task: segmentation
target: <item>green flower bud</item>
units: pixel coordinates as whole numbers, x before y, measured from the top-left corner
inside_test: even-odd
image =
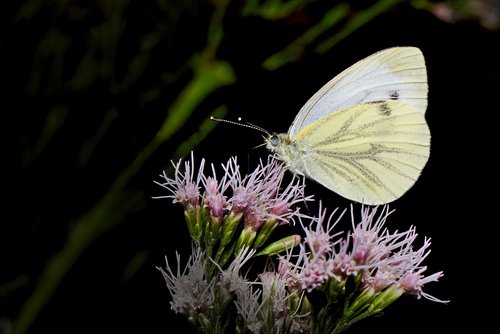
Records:
[[[243,214],[241,213],[237,213],[231,212],[224,220],[223,227],[222,225],[221,240],[221,246],[222,248],[228,244],[232,238],[242,218]]]
[[[200,245],[202,232],[202,228],[198,222],[198,217],[199,207],[194,207],[190,205],[185,206],[184,215],[187,224],[188,230],[191,236],[195,242],[198,246]]]
[[[277,241],[270,244],[257,254],[258,255],[275,255],[284,251],[290,249],[294,247],[300,243],[301,239],[300,235],[292,235]]]
[[[271,219],[271,220],[266,221],[260,229],[260,230],[255,240],[254,244],[254,248],[258,248],[261,246],[268,240],[272,233],[278,225],[275,219]]]
[[[379,294],[373,301],[368,310],[373,314],[381,312],[384,309],[400,297],[404,293],[404,289],[396,285],[392,285]]]
[[[243,246],[252,247],[252,245],[257,233],[252,226],[249,225],[244,228],[239,237],[237,241],[236,247],[234,253],[236,255],[237,255]]]
[[[340,280],[335,277],[330,277],[329,280],[327,287],[327,293],[329,302],[334,303],[336,302],[345,295],[345,290],[346,280],[347,279],[343,278]]]
[[[212,248],[218,241],[220,236],[221,226],[219,219],[216,217],[211,216],[207,216],[207,223],[205,233],[205,241],[209,248]]]
[[[362,291],[360,295],[357,296],[352,304],[348,307],[347,312],[346,312],[349,317],[359,312],[364,310],[369,307],[374,298],[376,294],[374,289],[372,288],[367,288]]]

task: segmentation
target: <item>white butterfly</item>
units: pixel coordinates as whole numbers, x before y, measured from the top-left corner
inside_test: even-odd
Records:
[[[402,196],[416,181],[429,158],[430,150],[430,132],[425,119],[428,87],[424,57],[419,49],[414,47],[396,47],[380,51],[354,64],[335,77],[313,95],[301,109],[286,134],[270,134],[266,139],[266,146],[282,160],[292,172],[309,177],[346,198],[367,204],[376,205],[391,202]]]

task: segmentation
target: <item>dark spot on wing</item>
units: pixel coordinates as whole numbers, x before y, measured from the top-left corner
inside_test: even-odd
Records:
[[[369,104],[377,105],[378,108],[382,116],[390,116],[391,114],[391,110],[386,101],[371,101],[366,103]]]
[[[399,98],[399,94],[398,91],[394,91],[390,92],[390,96],[389,94],[390,99],[395,100],[397,100]]]
[[[385,116],[390,116],[391,114],[391,110],[387,103],[383,101],[381,101],[379,105],[379,109],[382,115]]]

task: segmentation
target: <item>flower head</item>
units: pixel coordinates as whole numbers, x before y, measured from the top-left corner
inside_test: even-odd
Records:
[[[229,172],[227,167],[234,159],[230,159],[225,169],[225,172],[220,180],[217,178],[215,169],[213,165],[211,165],[212,172],[212,176],[205,177],[207,176],[202,175],[202,182],[205,189],[203,196],[204,207],[208,209],[211,216],[216,218],[217,220],[221,220],[228,209],[228,205],[226,196],[224,194],[227,190],[230,184],[230,182],[235,175],[234,173]]]
[[[214,166],[212,165],[212,175],[207,177],[204,173],[205,159],[201,161],[199,171],[195,173],[193,152],[190,160],[184,163],[183,170],[181,160],[174,165],[174,178],[169,178],[165,172],[161,175],[165,182],[155,182],[169,191],[169,195],[154,198],[173,198],[173,203],[180,203],[185,206],[199,207],[200,203],[200,181],[204,187],[202,199],[204,206],[213,217],[221,218],[230,213],[242,213],[246,224],[258,229],[265,221],[276,220],[280,223],[288,222],[295,217],[302,216],[297,209],[291,209],[295,204],[312,200],[312,196],[304,196],[304,183],[298,178],[294,178],[291,182],[284,184],[285,167],[280,161],[271,158],[265,163],[261,162],[254,171],[245,176],[241,175],[239,166],[236,158],[232,158],[222,167],[224,172],[221,178],[217,177]],[[228,194],[229,187],[232,193]]]
[[[344,213],[341,213],[335,222],[332,223],[332,218],[337,213],[337,209],[333,211],[328,220],[326,226],[326,230],[323,226],[324,220],[325,222],[326,210],[323,211],[320,202],[319,214],[319,218],[312,220],[308,226],[304,226],[301,221],[302,227],[306,236],[305,238],[305,242],[310,250],[311,250],[312,254],[322,256],[332,251],[334,246],[333,238],[339,235],[340,233],[332,234],[333,229],[342,217]],[[314,224],[316,227],[314,230]]]
[[[352,216],[353,231],[350,237],[353,247],[352,259],[359,265],[364,265],[368,266],[375,265],[381,260],[389,255],[390,250],[387,246],[387,241],[393,237],[385,227],[386,220],[390,213],[388,206],[384,206],[380,214],[376,218],[377,208],[371,209],[368,207],[363,207],[361,214],[361,222],[355,226],[354,221],[354,213]]]
[[[165,171],[160,175],[164,180],[164,182],[159,182],[155,181],[155,183],[167,189],[171,194],[163,196],[159,196],[154,198],[173,198],[173,203],[180,203],[185,206],[197,207],[199,204],[199,184],[203,177],[203,172],[205,161],[203,158],[201,162],[198,173],[195,178],[195,166],[193,153],[191,153],[191,163],[187,160],[184,165],[184,172],[181,171],[181,160],[179,160],[177,164],[172,163],[175,171],[174,174],[174,178],[171,178],[166,175]]]
[[[156,182],[170,192],[165,197],[183,205],[187,225],[196,246],[184,270],[178,265],[176,272],[168,265],[161,270],[172,298],[171,307],[175,312],[183,314],[203,332],[223,332],[229,324],[234,325],[237,332],[268,333],[300,333],[304,332],[327,333],[340,333],[356,321],[381,312],[389,305],[405,294],[438,302],[447,303],[424,292],[424,285],[442,278],[443,272],[426,275],[427,268],[423,263],[430,253],[430,239],[425,238],[422,246],[414,247],[418,236],[413,226],[402,232],[392,232],[385,225],[391,212],[388,206],[372,207],[362,206],[359,221],[351,208],[352,230],[346,233],[333,231],[345,211],[338,215],[336,210],[328,217],[320,205],[318,217],[301,214],[295,204],[313,199],[304,195],[304,181],[296,177],[289,182],[285,181],[285,165],[271,157],[266,163],[262,162],[249,174],[242,176],[236,157],[222,165],[223,173],[218,175],[211,164],[211,175],[204,174],[205,160],[201,161],[198,171],[194,168],[194,159],[191,153],[191,161],[173,164],[175,170],[173,179],[163,175],[164,182]],[[258,275],[258,280],[250,281],[240,272],[254,257],[264,257],[282,253],[277,270],[271,265]],[[277,227],[298,220],[305,235],[292,234],[267,242]],[[237,319],[226,319],[234,314]],[[228,308],[235,307],[234,313]]]
[[[246,225],[252,226],[256,230],[268,220],[276,220],[280,223],[286,222],[299,215],[298,211],[291,210],[291,207],[297,203],[312,200],[312,196],[304,196],[304,184],[297,178],[290,182],[286,187],[282,187],[283,178],[286,170],[283,164],[277,160],[270,158],[265,165],[262,161],[253,172],[244,177],[239,176],[239,173],[235,173],[236,176],[232,180],[231,186],[233,190],[233,196],[228,200],[233,211],[243,213]],[[237,171],[236,166],[228,166],[229,170]],[[233,160],[235,165],[237,160]]]
[[[221,272],[220,277],[220,282],[222,290],[222,293],[228,297],[230,295],[234,293],[238,290],[244,289],[248,284],[244,277],[240,277],[240,272],[243,266],[252,258],[256,251],[245,246],[233,260],[225,271],[220,268]]]
[[[334,227],[337,223],[342,215],[332,224],[332,219],[337,210],[331,214],[324,229],[323,224],[327,211],[323,211],[320,205],[319,217],[311,220],[310,224],[306,226],[301,219],[301,224],[306,236],[303,244],[300,245],[299,254],[295,263],[292,263],[284,258],[280,258],[280,264],[283,269],[286,266],[293,268],[295,274],[289,278],[289,282],[294,283],[293,279],[298,279],[300,283],[300,288],[309,292],[317,288],[333,276],[333,269],[334,263],[331,254],[334,248],[335,242],[331,240],[338,234],[331,234]]]
[[[427,294],[422,291],[423,284],[433,281],[437,281],[442,275],[442,271],[426,277],[422,274],[426,269],[421,262],[428,256],[430,243],[429,239],[425,239],[423,246],[416,251],[412,248],[418,234],[413,226],[406,231],[391,233],[385,226],[388,217],[391,212],[385,205],[379,213],[378,208],[362,207],[361,214],[361,220],[358,224],[352,223],[353,231],[347,234],[347,237],[334,240],[340,233],[332,234],[335,224],[331,224],[332,215],[324,228],[325,213],[320,211],[319,217],[308,225],[302,224],[306,238],[300,246],[300,250],[295,262],[282,258],[280,260],[280,268],[286,268],[293,271],[295,277],[299,278],[301,288],[309,292],[323,286],[331,279],[338,281],[344,281],[349,277],[354,277],[360,274],[361,290],[371,289],[375,294],[391,287],[402,289],[405,293],[437,301],[441,301]]]
[[[353,258],[351,253],[349,239],[345,240],[341,240],[338,245],[336,249],[333,250],[332,255],[332,272],[334,278],[340,281],[345,280],[348,276],[352,276],[357,274],[359,268],[357,267],[356,262]]]
[[[180,256],[177,252],[177,271],[172,270],[166,258],[166,269],[157,267],[161,272],[166,282],[169,291],[172,297],[171,307],[176,313],[180,313],[190,318],[195,317],[199,312],[208,316],[209,310],[213,307],[214,299],[214,280],[207,281],[204,270],[206,261],[202,251],[197,248],[193,248],[193,251],[184,270],[181,273],[180,264]]]
[[[304,183],[297,177],[289,182],[283,181],[286,170],[284,164],[270,157],[266,163],[260,162],[256,169],[243,177],[236,158],[230,158],[227,163],[222,165],[223,173],[217,175],[215,166],[211,165],[211,176],[204,173],[205,159],[201,161],[199,170],[195,173],[193,153],[190,161],[174,163],[174,177],[170,178],[164,173],[160,176],[165,180],[156,183],[168,190],[169,194],[156,198],[173,198],[174,203],[182,203],[189,232],[196,244],[217,260],[223,268],[244,247],[250,247],[261,250],[265,248],[267,256],[277,250],[283,251],[288,245],[298,244],[298,238],[284,239],[283,243],[270,249],[266,248],[266,244],[276,227],[292,221],[297,217],[308,217],[299,212],[295,205],[301,202],[312,200],[312,196],[304,196]]]
[[[430,282],[436,282],[444,275],[442,271],[437,272],[428,276],[424,276],[424,272],[427,270],[427,266],[423,266],[422,263],[429,254],[430,252],[429,246],[430,248],[431,243],[429,238],[425,238],[424,243],[420,248],[415,251],[410,248],[405,255],[399,266],[401,273],[396,284],[404,289],[407,294],[415,295],[418,298],[424,297],[425,298],[432,301],[444,303],[448,303],[449,301],[441,300],[424,292],[423,291],[423,286]]]

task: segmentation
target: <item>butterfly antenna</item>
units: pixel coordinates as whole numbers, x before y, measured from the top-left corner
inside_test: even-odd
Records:
[[[218,118],[211,116],[210,119],[214,121],[223,122],[240,126],[245,127],[252,129],[257,130],[264,133],[268,135],[270,135],[270,133],[266,130],[260,127],[250,123],[243,123],[227,120]],[[239,121],[241,121],[241,118],[238,118]]]

